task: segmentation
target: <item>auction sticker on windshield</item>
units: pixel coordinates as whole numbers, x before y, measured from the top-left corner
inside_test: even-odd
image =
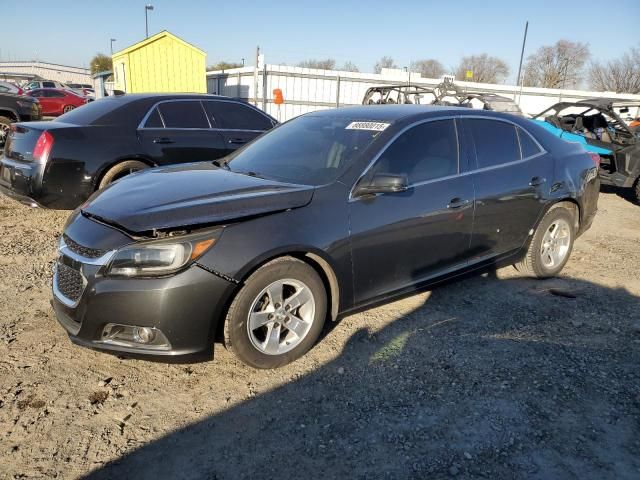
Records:
[[[362,130],[379,131],[384,131],[391,124],[382,122],[366,122],[361,121],[357,122],[352,122],[346,126],[346,129]]]

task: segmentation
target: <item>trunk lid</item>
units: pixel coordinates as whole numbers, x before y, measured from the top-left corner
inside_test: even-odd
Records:
[[[35,146],[42,132],[47,131],[53,132],[54,130],[62,128],[75,127],[72,125],[61,122],[53,122],[39,121],[35,122],[16,123],[12,125],[12,128],[4,147],[4,153],[6,157],[15,160],[25,162],[34,162],[33,151]]]

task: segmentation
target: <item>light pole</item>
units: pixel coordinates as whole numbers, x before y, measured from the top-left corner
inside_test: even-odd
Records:
[[[154,9],[153,5],[149,4],[145,5],[145,20],[146,38],[150,37],[149,36],[148,29],[148,11],[153,11]]]
[[[115,38],[111,38],[110,41],[110,45],[111,55],[113,55],[113,44],[116,40]]]
[[[244,68],[245,64],[245,58],[242,58],[242,65]]]

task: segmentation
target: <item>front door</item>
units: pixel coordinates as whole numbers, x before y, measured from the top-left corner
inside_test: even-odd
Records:
[[[473,223],[473,182],[469,176],[460,175],[460,150],[458,145],[456,122],[452,119],[425,122],[412,127],[401,135],[386,149],[361,181],[366,181],[377,173],[407,174],[409,186],[406,192],[354,198],[349,202],[354,276],[355,303],[363,303],[390,292],[399,290],[428,279],[466,262]]]

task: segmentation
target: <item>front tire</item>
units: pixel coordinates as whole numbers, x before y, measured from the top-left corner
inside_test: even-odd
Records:
[[[308,264],[292,257],[283,257],[265,264],[250,276],[232,302],[225,321],[225,344],[241,361],[255,368],[268,369],[281,367],[301,357],[314,345],[320,334],[326,317],[327,307],[327,294],[322,280],[316,271]]]
[[[0,148],[4,146],[9,135],[11,127],[12,120],[4,116],[0,116]]]
[[[541,220],[534,234],[525,257],[522,261],[514,265],[519,272],[531,277],[542,278],[554,277],[563,269],[569,258],[572,250],[575,236],[575,224],[574,209],[570,210],[561,204],[550,209]]]
[[[76,107],[72,105],[68,105],[63,108],[63,114],[66,113],[67,113],[75,109]]]

